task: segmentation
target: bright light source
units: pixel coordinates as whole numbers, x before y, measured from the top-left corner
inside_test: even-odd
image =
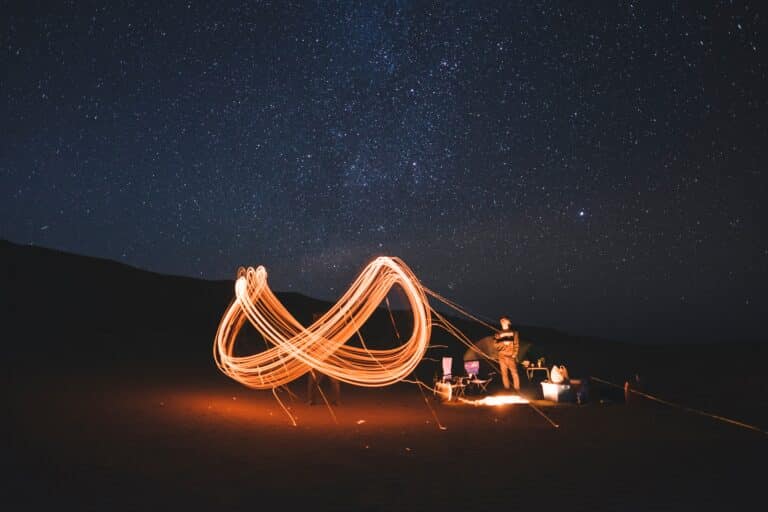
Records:
[[[474,400],[464,399],[462,401],[473,405],[498,406],[510,404],[526,404],[530,401],[517,395],[495,395],[493,396],[487,396],[481,399]]]

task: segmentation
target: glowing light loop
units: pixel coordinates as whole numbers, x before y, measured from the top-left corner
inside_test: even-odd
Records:
[[[268,286],[266,269],[262,266],[239,269],[235,285],[235,298],[226,311],[218,327],[213,348],[214,359],[220,370],[238,382],[255,389],[273,389],[293,381],[313,369],[353,385],[371,387],[386,386],[402,380],[412,372],[422,359],[429,343],[432,325],[429,305],[422,285],[401,259],[389,257],[379,257],[366,266],[347,291],[331,309],[307,327],[298,322],[284,306]],[[410,338],[401,345],[390,349],[374,349],[352,346],[347,343],[387,297],[388,291],[396,285],[404,291],[413,316],[413,328]],[[235,355],[237,337],[247,320],[264,338],[268,345],[267,350],[251,355]]]

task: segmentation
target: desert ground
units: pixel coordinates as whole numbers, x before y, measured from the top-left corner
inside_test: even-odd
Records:
[[[332,510],[511,510],[523,507],[538,510],[711,510],[741,507],[761,497],[768,437],[764,434],[646,400],[624,402],[621,394],[594,386],[588,403],[553,403],[538,398],[535,385],[524,380],[523,392],[532,398],[533,407],[524,404],[490,407],[445,402],[407,382],[379,390],[342,385],[342,404],[332,407],[305,404],[305,382],[297,382],[277,394],[297,421],[295,427],[270,391],[252,391],[212,371],[141,371],[137,366],[40,374],[17,369],[7,373],[9,394],[5,456],[5,510],[73,509],[82,510],[257,510],[262,508]],[[492,384],[488,392],[497,393],[501,387]],[[556,429],[536,409],[560,426]],[[765,412],[760,403],[753,414]]]
[[[0,242],[4,355],[0,380],[4,393],[1,510],[91,510],[95,511],[166,510],[390,510],[621,510],[759,510],[763,499],[768,423],[768,388],[765,369],[768,347],[765,342],[698,345],[637,345],[583,338],[548,329],[522,325],[520,335],[551,363],[566,363],[573,378],[600,378],[619,385],[638,372],[645,392],[696,410],[709,411],[756,426],[757,431],[642,398],[625,403],[622,390],[595,383],[585,404],[545,402],[535,381],[521,380],[534,405],[511,405],[495,408],[443,402],[408,382],[377,390],[342,385],[341,405],[331,408],[306,405],[306,381],[296,381],[278,395],[298,424],[294,426],[271,392],[249,390],[218,372],[211,355],[215,328],[232,295],[232,282],[211,282],[153,274],[112,262]],[[431,343],[448,347],[441,352],[430,349],[416,373],[430,385],[439,356],[449,354],[460,360],[465,348],[435,330]],[[304,321],[329,305],[295,294],[283,294],[284,303]],[[368,339],[392,337],[391,317],[384,310],[372,318]],[[477,340],[489,331],[455,320],[470,339]],[[396,315],[402,332],[407,332],[406,315]],[[501,391],[496,378],[488,392]],[[554,427],[537,409],[559,426]]]

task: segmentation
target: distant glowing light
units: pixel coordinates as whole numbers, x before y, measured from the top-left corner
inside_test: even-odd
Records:
[[[404,379],[414,370],[423,357],[430,339],[432,326],[430,310],[424,289],[410,269],[399,258],[379,257],[367,265],[348,290],[333,307],[308,327],[299,323],[283,305],[268,286],[266,269],[262,266],[239,269],[235,287],[236,297],[223,316],[218,327],[213,348],[213,355],[219,370],[235,380],[253,389],[273,389],[291,382],[313,369],[350,384],[369,387],[387,386]],[[413,327],[411,336],[405,343],[395,348],[379,350],[351,346],[346,344],[386,298],[389,291],[395,285],[402,287],[413,315]],[[234,355],[238,334],[247,320],[263,337],[267,344],[267,349],[256,354],[243,356]]]

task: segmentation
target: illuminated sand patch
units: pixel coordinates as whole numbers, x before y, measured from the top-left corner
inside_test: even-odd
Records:
[[[169,389],[135,398],[137,409],[152,411],[153,421],[163,421],[170,425],[207,425],[229,430],[245,427],[283,429],[286,425],[286,414],[270,393],[254,393],[244,387],[239,390],[201,390]],[[375,388],[359,388],[360,392],[348,390],[343,405],[335,408],[332,417],[325,406],[310,406],[303,402],[293,402],[281,395],[290,414],[302,429],[312,429],[317,428],[342,432],[399,432],[404,428],[435,430],[436,422],[425,408],[421,396],[417,393],[399,393],[389,396],[383,395]]]
[[[295,380],[313,369],[353,385],[369,387],[387,386],[402,380],[414,370],[421,360],[429,343],[432,325],[429,305],[423,288],[411,270],[399,258],[379,257],[366,266],[347,291],[333,307],[307,328],[298,322],[277,298],[267,284],[267,272],[263,266],[239,269],[235,287],[236,297],[221,319],[214,342],[213,355],[219,369],[234,380],[254,389],[274,389]],[[392,286],[398,286],[404,291],[413,316],[413,329],[410,338],[401,345],[391,349],[375,350],[346,344],[384,301]],[[262,352],[246,356],[234,356],[238,333],[247,320],[264,338],[269,347]]]
[[[512,404],[526,404],[530,403],[528,400],[518,395],[495,395],[493,396],[487,396],[480,399],[472,400],[473,399],[460,398],[460,402],[478,406],[498,406]]]

